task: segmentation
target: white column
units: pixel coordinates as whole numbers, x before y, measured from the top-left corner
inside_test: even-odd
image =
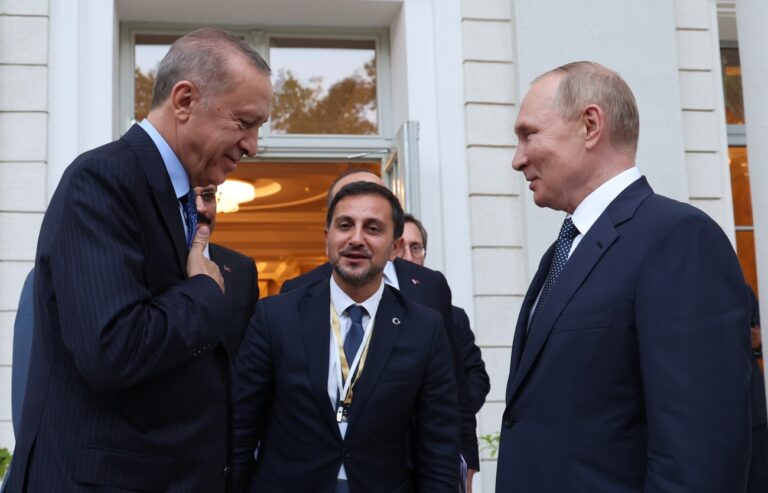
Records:
[[[763,0],[737,0],[736,6],[738,38],[741,63],[746,125],[752,207],[755,231],[755,240],[758,280],[760,292],[760,304],[763,316],[768,316],[768,193],[768,141],[765,137],[768,133],[768,93],[764,89],[768,76],[768,51],[764,48],[768,42],[765,26],[768,25],[768,3]],[[768,324],[763,322],[764,330],[762,331],[763,347],[768,349]]]
[[[77,155],[87,150],[107,143],[113,139],[114,114],[117,79],[115,74],[116,58],[117,26],[113,2],[96,0],[74,0],[70,2],[52,1],[50,7],[49,124],[47,195],[48,202],[56,188],[64,170]]]

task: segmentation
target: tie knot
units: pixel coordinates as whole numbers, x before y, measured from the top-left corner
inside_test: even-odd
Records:
[[[352,305],[347,309],[347,313],[353,323],[362,324],[362,320],[363,316],[366,311],[365,308],[360,305]]]
[[[564,220],[558,238],[566,240],[573,240],[579,233],[570,216]]]

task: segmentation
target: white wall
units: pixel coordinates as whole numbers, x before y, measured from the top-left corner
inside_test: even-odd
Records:
[[[48,46],[48,0],[7,0],[0,3],[0,230],[5,238],[0,242],[0,448],[12,449],[15,444],[11,421],[11,383],[12,331],[22,283],[33,264],[38,232],[46,202],[46,174]]]

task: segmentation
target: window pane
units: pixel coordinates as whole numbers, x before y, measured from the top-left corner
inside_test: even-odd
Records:
[[[726,120],[728,124],[745,124],[744,112],[739,51],[735,48],[721,48],[721,55],[722,71],[726,116]]]
[[[146,118],[151,106],[152,90],[158,65],[170,48],[170,45],[180,36],[176,35],[141,35],[137,34],[135,40],[134,63],[134,120],[140,121]]]
[[[734,211],[734,220],[736,226],[752,226],[753,224],[748,162],[747,159],[747,149],[744,147],[729,147],[729,157],[732,192]]]
[[[375,40],[347,40],[280,38],[270,38],[270,64],[273,70],[274,94],[271,128],[271,134],[324,134],[377,135],[378,131],[376,60]]]

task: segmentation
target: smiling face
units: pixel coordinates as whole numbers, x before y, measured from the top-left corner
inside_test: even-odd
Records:
[[[533,194],[536,205],[572,213],[585,196],[584,189],[589,177],[588,168],[584,165],[585,153],[585,131],[578,118],[571,120],[565,119],[560,113],[554,101],[558,85],[562,76],[550,75],[537,81],[523,100],[515,126],[518,143],[512,165],[515,170],[523,172]]]
[[[236,169],[236,165],[244,155],[256,155],[259,129],[269,118],[272,100],[272,88],[269,76],[256,68],[241,55],[230,55],[228,89],[215,94],[202,94],[190,83],[189,94],[177,111],[178,122],[176,129],[177,153],[189,176],[193,186],[219,185],[224,182],[226,175]]]
[[[333,275],[336,282],[347,294],[356,299],[353,293],[362,294],[364,300],[378,288],[381,282],[383,270],[388,260],[394,259],[396,244],[394,237],[394,228],[391,205],[384,197],[373,194],[365,194],[344,197],[336,204],[331,221],[325,232],[327,253],[334,270]]]

